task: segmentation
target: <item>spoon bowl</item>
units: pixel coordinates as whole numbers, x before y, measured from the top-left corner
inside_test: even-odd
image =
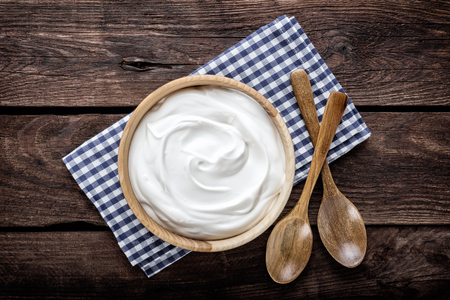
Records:
[[[285,218],[278,223],[279,230],[274,234],[270,235],[267,246],[266,257],[266,263],[269,274],[274,281],[278,283],[289,283],[299,276],[306,266],[311,254],[313,238],[311,228],[308,221],[298,217]],[[289,253],[292,255],[285,255]]]
[[[347,198],[342,195],[335,195],[323,199],[319,210],[317,223],[320,237],[324,245],[333,258],[341,264],[349,268],[353,268],[359,265],[364,258],[366,251],[366,230],[360,214],[356,207]]]

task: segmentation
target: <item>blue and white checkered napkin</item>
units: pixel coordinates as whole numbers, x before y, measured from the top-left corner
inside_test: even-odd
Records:
[[[295,19],[283,16],[273,22],[261,28],[246,38],[191,74],[213,74],[233,78],[249,85],[261,93],[277,108],[289,128],[294,145],[296,157],[296,167],[295,184],[306,178],[314,150],[304,123],[300,115],[290,82],[290,72],[301,67],[309,75],[320,120],[328,97],[331,91],[344,91]],[[148,231],[137,219],[127,204],[120,186],[117,169],[117,156],[121,136],[130,114],[83,144],[62,159],[81,188],[98,209],[117,239],[120,247],[133,265],[138,264],[149,277],[186,255],[189,251],[171,245],[161,240]],[[327,157],[330,162],[341,156],[370,136],[370,132],[350,100]]]

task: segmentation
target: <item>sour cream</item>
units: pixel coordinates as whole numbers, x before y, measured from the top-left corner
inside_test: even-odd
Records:
[[[208,240],[222,239],[237,235],[253,227],[268,213],[279,194],[285,179],[285,154],[280,136],[272,120],[261,106],[249,96],[235,90],[213,86],[187,88],[169,95],[149,111],[140,122],[132,138],[129,154],[129,174],[132,187],[137,199],[149,216],[167,230],[189,238]]]

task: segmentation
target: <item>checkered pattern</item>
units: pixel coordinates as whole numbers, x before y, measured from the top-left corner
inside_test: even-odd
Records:
[[[327,98],[332,91],[344,91],[317,52],[295,19],[283,16],[260,29],[191,74],[213,74],[233,78],[249,85],[265,96],[278,110],[289,128],[294,145],[296,157],[296,167],[295,184],[306,178],[314,150],[295,99],[290,82],[290,72],[300,67],[308,73],[314,94],[319,120],[321,120]],[[161,240],[148,231],[135,217],[123,196],[119,181],[117,169],[117,158],[120,139],[129,115],[84,143],[62,159],[81,188],[98,209],[117,239],[120,247],[133,265],[138,264],[149,277],[186,255],[189,251],[173,246]],[[350,100],[329,151],[328,159],[329,163],[341,156],[370,136],[370,132]]]

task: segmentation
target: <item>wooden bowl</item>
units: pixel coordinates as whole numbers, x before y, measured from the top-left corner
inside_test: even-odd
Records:
[[[141,223],[152,233],[163,240],[171,244],[185,249],[202,252],[213,252],[231,249],[242,245],[254,239],[264,232],[278,217],[284,208],[292,189],[295,170],[295,161],[293,145],[289,132],[281,116],[268,100],[255,90],[243,83],[226,77],[211,75],[196,75],[178,79],[168,83],[154,91],[144,99],[132,114],[125,128],[121,139],[118,156],[118,173],[122,190],[128,204]],[[234,89],[244,93],[256,100],[265,110],[273,121],[280,134],[284,148],[286,161],[285,182],[278,198],[269,212],[261,221],[252,228],[236,236],[224,239],[211,241],[199,240],[184,237],[166,230],[151,218],[142,207],[134,194],[129,177],[128,166],[128,155],[131,141],[134,133],[142,117],[158,102],[173,92],[184,88],[201,85],[220,86]]]

